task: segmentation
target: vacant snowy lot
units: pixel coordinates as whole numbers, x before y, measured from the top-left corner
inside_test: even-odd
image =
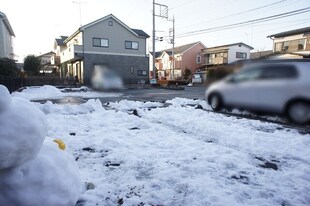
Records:
[[[49,127],[48,136],[52,138],[60,138],[67,144],[68,150],[75,158],[80,169],[82,181],[88,183],[89,191],[85,188],[82,192],[80,204],[89,206],[100,205],[189,205],[193,206],[210,205],[214,206],[253,205],[265,206],[276,205],[283,206],[310,205],[310,135],[303,135],[294,130],[290,130],[278,125],[254,120],[240,119],[197,109],[184,104],[198,104],[207,107],[202,100],[176,99],[169,101],[170,106],[163,108],[161,103],[123,101],[108,104],[103,107],[100,101],[92,99],[82,105],[59,105],[48,102],[44,104],[35,103],[47,116]]]

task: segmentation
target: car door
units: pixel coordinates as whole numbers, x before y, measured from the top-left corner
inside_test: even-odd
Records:
[[[253,66],[255,67],[246,68],[235,74],[230,78],[227,81],[225,85],[226,88],[223,91],[223,96],[225,104],[238,107],[247,108],[252,108],[256,106],[258,98],[258,96],[256,92],[256,87],[257,81],[260,77],[261,73],[261,67],[259,66]]]
[[[290,64],[268,64],[262,67],[262,73],[259,81],[257,81],[257,88],[258,99],[257,103],[261,110],[275,112],[281,112],[281,111],[288,100],[289,100],[293,93],[296,93],[296,83],[298,83],[298,74],[297,70],[294,65]]]

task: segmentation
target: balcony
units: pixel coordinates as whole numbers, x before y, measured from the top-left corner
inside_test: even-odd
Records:
[[[75,60],[73,59],[77,58],[76,53],[83,53],[83,46],[81,45],[71,45],[61,52],[60,57],[60,62],[63,63],[70,60]]]
[[[210,58],[206,60],[206,64],[209,65],[214,65],[223,64],[227,64],[228,62],[228,58],[224,57],[217,57],[215,58]]]

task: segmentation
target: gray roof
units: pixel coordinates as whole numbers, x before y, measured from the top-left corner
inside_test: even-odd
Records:
[[[273,37],[277,37],[275,38],[280,37],[288,36],[292,35],[301,34],[305,33],[310,32],[310,27],[303,27],[305,28],[301,28],[293,30],[283,32],[267,36],[268,38]]]
[[[132,29],[132,28],[130,29],[138,35],[138,36],[142,36],[147,38],[151,37],[149,35],[142,30],[138,29]]]
[[[142,30],[136,29],[132,29],[130,28],[124,23],[112,14],[110,14],[108,15],[103,17],[87,24],[83,26],[82,26],[75,32],[70,36],[63,41],[66,42],[70,40],[81,31],[97,23],[105,20],[109,18],[113,18],[115,20],[123,26],[128,30],[134,34],[135,34],[139,37],[147,37],[145,38],[151,37]]]
[[[176,54],[180,54],[184,52],[189,49],[195,45],[199,43],[202,43],[200,42],[195,42],[193,43],[192,43],[180,46],[174,48],[174,53]],[[158,57],[164,52],[169,53],[167,54],[172,55],[172,48],[168,48],[170,49],[161,50],[163,51],[156,52],[156,58]]]
[[[15,37],[14,31],[13,30],[9,22],[7,17],[6,16],[3,12],[0,12],[0,17],[2,21],[3,21],[5,26],[6,26],[8,31],[9,31],[10,35]]]
[[[64,46],[65,44],[64,45],[64,40],[68,38],[68,36],[59,36],[62,38],[56,38],[55,40],[58,46]]]
[[[205,48],[208,50],[209,49],[213,49],[217,48],[226,47],[238,45],[243,45],[251,49],[251,50],[254,49],[254,48],[249,45],[246,44],[242,42],[237,42],[239,43],[234,43],[230,44],[222,45],[211,47]]]

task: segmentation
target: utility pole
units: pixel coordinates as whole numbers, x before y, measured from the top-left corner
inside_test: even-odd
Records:
[[[79,8],[79,12],[80,22],[80,26],[82,26],[82,18],[81,5],[82,4],[86,3],[87,2],[79,1],[72,1],[72,3],[77,4],[78,4]]]
[[[150,83],[157,83],[156,76],[155,58],[156,51],[155,48],[156,33],[155,26],[155,17],[166,18],[167,20],[168,16],[168,7],[165,5],[157,3],[153,0],[153,15],[152,13],[153,21],[153,35],[152,42],[153,52],[152,50],[153,56],[152,60],[153,59],[152,65],[153,69],[153,82]],[[160,7],[159,8],[159,14],[157,14],[155,10],[156,6]]]
[[[153,71],[153,79],[154,83],[158,83],[156,81],[156,73],[155,58],[155,52],[156,54],[155,45],[155,0],[153,0],[153,16],[152,14],[153,18],[153,29],[152,42],[153,56],[152,54],[153,59],[152,63]]]
[[[175,61],[174,54],[175,38],[175,19],[173,14],[173,18],[172,20],[173,24],[172,33],[172,43],[171,41],[172,45],[172,80],[174,80],[174,75]]]

